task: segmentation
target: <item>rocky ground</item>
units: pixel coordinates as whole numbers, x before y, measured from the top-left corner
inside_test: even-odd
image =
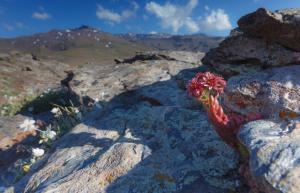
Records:
[[[218,72],[230,78],[223,99],[223,105],[229,110],[245,115],[252,112],[259,113],[263,115],[264,120],[256,121],[247,124],[241,128],[239,136],[240,140],[250,152],[250,171],[254,177],[261,192],[273,192],[296,193],[300,191],[299,186],[299,143],[300,83],[299,49],[296,43],[299,38],[299,9],[290,9],[273,12],[263,9],[258,9],[257,11],[241,18],[238,22],[239,27],[232,32],[231,36],[225,39],[220,46],[206,55],[202,61],[212,67]]]
[[[206,54],[186,52],[156,52],[140,53],[131,58],[117,59],[115,63],[89,64],[73,71],[63,82],[70,94],[64,95],[90,108],[69,132],[54,142],[42,158],[38,160],[18,182],[4,182],[5,165],[2,161],[0,191],[9,192],[135,192],[159,192],[226,193],[230,192],[299,193],[299,128],[300,123],[299,114],[300,82],[299,49],[294,42],[299,33],[298,10],[283,10],[272,13],[263,8],[241,18],[238,23],[239,27],[215,49]],[[221,102],[227,112],[233,112],[241,114],[260,113],[264,119],[247,123],[240,129],[238,137],[249,153],[249,160],[245,160],[241,163],[238,154],[223,142],[217,135],[208,121],[206,113],[196,101],[189,97],[186,91],[186,83],[199,71],[215,71],[229,79]],[[17,131],[17,119],[5,117],[1,119],[1,131]],[[42,114],[23,114],[29,116],[45,118],[50,109],[46,109]],[[13,155],[16,151],[6,154],[11,148],[3,146],[0,155]],[[14,132],[5,140],[17,143]],[[244,179],[243,173],[249,173],[251,177]],[[241,171],[241,166],[246,167],[246,172]]]
[[[31,168],[28,174],[5,192],[139,192],[224,192],[235,190],[243,191],[245,188],[238,173],[238,155],[222,142],[213,130],[208,122],[206,115],[199,105],[188,96],[185,89],[185,84],[198,70],[206,70],[199,62],[204,54],[200,53],[178,52],[159,53],[168,59],[146,60],[138,59],[129,63],[96,66],[92,68],[88,66],[74,72],[75,76],[70,83],[71,88],[82,97],[87,96],[100,102],[93,110],[86,114],[84,119],[67,134],[58,140],[47,154]],[[148,54],[153,56],[154,52]]]

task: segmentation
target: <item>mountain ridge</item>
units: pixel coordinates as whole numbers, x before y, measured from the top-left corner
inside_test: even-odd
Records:
[[[114,58],[127,57],[141,51],[164,50],[169,50],[201,52],[206,52],[210,49],[216,47],[222,39],[221,37],[210,37],[204,34],[190,35],[153,34],[135,34],[131,33],[125,34],[112,34],[87,25],[83,25],[76,28],[58,29],[53,29],[47,32],[30,35],[22,36],[14,38],[0,38],[0,52],[5,53],[13,51],[25,52],[33,54],[41,58],[55,60],[76,65],[106,60],[112,61]]]

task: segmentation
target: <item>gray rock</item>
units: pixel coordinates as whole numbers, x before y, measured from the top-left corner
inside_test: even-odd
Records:
[[[286,48],[278,44],[273,42],[269,42],[262,39],[248,37],[242,34],[243,35],[234,35],[225,39],[220,45],[219,47],[212,50],[206,54],[202,61],[203,63],[211,66],[219,73],[225,76],[231,76],[239,74],[243,74],[251,72],[257,72],[262,70],[266,68],[296,64],[300,62],[300,53],[286,49]]]
[[[185,57],[181,57],[183,61],[173,60],[165,60],[161,59],[157,60],[140,61],[138,60],[131,64],[129,63],[114,65],[109,64],[105,65],[96,65],[90,66],[88,65],[80,69],[75,72],[75,79],[71,83],[72,89],[81,95],[86,95],[92,98],[107,101],[111,99],[116,95],[126,91],[134,90],[142,86],[151,84],[157,82],[161,82],[169,79],[184,69],[198,67],[203,54],[204,53],[179,52],[178,54],[181,55],[185,53]],[[169,57],[176,55],[177,52],[164,52],[164,55]],[[149,57],[153,55],[150,52]],[[195,63],[196,59],[199,62]]]
[[[5,192],[98,192],[123,193],[158,192],[195,192],[219,193],[240,189],[242,185],[239,180],[238,167],[238,157],[232,149],[223,143],[208,123],[206,113],[191,103],[186,92],[178,82],[184,82],[195,74],[200,68],[192,69],[195,65],[185,62],[161,60],[163,61],[148,61],[144,63],[136,62],[129,65],[123,64],[114,68],[101,66],[92,69],[84,68],[76,72],[78,82],[73,82],[72,88],[83,95],[88,95],[94,98],[99,97],[99,92],[105,91],[103,109],[91,111],[83,121],[70,132],[57,141],[50,153],[32,167],[31,171],[20,181]]]
[[[16,160],[28,157],[29,154],[26,147],[37,143],[38,138],[36,136],[37,133],[34,131],[28,131],[24,132],[17,127],[21,124],[24,120],[30,118],[20,115],[9,117],[0,117],[0,187],[5,186],[12,183],[17,174],[13,172],[9,169]]]
[[[25,192],[141,192],[175,192],[200,179],[206,184],[200,192],[217,187],[219,190],[234,189],[236,180],[234,175],[229,173],[237,167],[237,157],[233,151],[220,140],[208,123],[204,112],[171,107],[154,107],[141,103],[130,109],[116,109],[108,115],[98,120],[88,120],[74,128],[71,132],[63,137],[58,143],[53,154],[44,159],[39,169],[34,171],[19,182],[15,187],[15,192],[21,192],[25,187]]]
[[[245,115],[249,113],[258,112],[262,114],[265,117],[276,119],[279,118],[294,118],[300,114],[300,95],[299,91],[300,87],[300,66],[296,65],[294,66],[275,68],[256,73],[252,73],[236,76],[229,79],[223,98],[223,104],[229,109]]]
[[[288,193],[296,193],[300,192],[299,176],[300,168],[300,123],[298,118],[297,120],[275,122],[270,120],[264,120],[247,123],[241,130],[239,136],[240,140],[245,144],[250,153],[250,169],[256,180],[261,185],[259,186],[264,192],[273,193],[277,192]]]
[[[253,37],[263,38],[269,41],[276,42],[288,48],[296,51],[300,51],[300,47],[299,43],[300,39],[300,9],[286,9],[272,12],[263,8],[261,8],[256,11],[247,15],[241,17],[238,23],[239,28],[246,34]]]

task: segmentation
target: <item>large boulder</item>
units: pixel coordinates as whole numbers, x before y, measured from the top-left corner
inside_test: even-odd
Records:
[[[75,78],[70,83],[73,90],[81,95],[86,95],[92,98],[107,101],[111,99],[116,95],[126,91],[134,90],[142,86],[164,81],[169,79],[179,73],[181,70],[189,68],[194,68],[200,65],[200,61],[204,54],[199,52],[198,53],[186,52],[175,52],[161,52],[160,54],[151,52],[147,52],[142,54],[137,54],[140,56],[142,55],[146,58],[151,58],[148,60],[142,60],[132,57],[136,59],[131,59],[129,63],[115,64],[87,65],[82,68],[75,70]],[[158,58],[151,59],[155,54],[161,56]],[[185,83],[180,83],[184,89]]]
[[[108,192],[112,193],[127,192],[174,192],[178,193],[191,192],[221,193],[231,191],[243,192],[248,189],[244,185],[238,173],[238,155],[221,140],[211,127],[205,113],[197,102],[190,99],[185,89],[186,82],[200,70],[200,66],[194,63],[194,58],[200,54],[187,53],[191,56],[182,57],[183,61],[164,59],[157,60],[135,61],[130,64],[119,64],[86,66],[75,71],[75,78],[71,82],[70,87],[82,96],[87,95],[100,101],[96,107],[71,131],[56,142],[50,151],[39,161],[31,167],[31,171],[17,183],[8,188],[5,192]]]
[[[269,193],[300,193],[300,180],[299,176],[300,170],[300,124],[299,119],[288,121],[281,121],[263,120],[247,123],[241,130],[239,136],[241,142],[246,146],[250,153],[250,170],[260,187],[261,191]]]
[[[265,120],[251,122],[242,127],[239,133],[239,140],[243,143],[250,153],[249,168],[252,175],[261,191],[271,193],[295,193],[300,191],[299,165],[300,147],[299,139],[300,127],[299,117],[300,115],[300,76],[300,65],[274,68],[256,73],[252,73],[231,77],[228,82],[222,102],[227,110],[246,115],[250,113],[260,113]]]
[[[240,18],[238,22],[239,29],[243,31],[247,35],[254,37],[262,38],[272,42],[276,42],[288,48],[296,51],[300,51],[300,47],[299,43],[300,39],[300,9],[286,9],[272,12],[263,8],[261,8],[256,11]]]
[[[237,173],[232,171],[237,171],[237,157],[233,151],[221,141],[209,124],[205,113],[201,111],[195,111],[176,107],[158,106],[154,107],[142,102],[129,109],[116,109],[99,119],[86,120],[81,124],[77,126],[69,133],[59,140],[52,154],[45,157],[28,175],[15,185],[13,192],[116,192],[174,192],[188,189],[192,192],[196,190],[200,192],[222,193],[227,190],[236,188]]]
[[[264,117],[273,118],[293,118],[300,115],[300,75],[300,65],[296,65],[292,66],[269,69],[258,73],[250,73],[233,77],[229,79],[223,98],[225,107],[231,110],[245,115],[251,113],[261,113]]]
[[[279,44],[261,39],[246,36],[242,34],[237,34],[239,35],[234,35],[227,38],[221,43],[219,47],[212,50],[203,58],[202,62],[211,66],[219,73],[223,75],[228,77],[234,75],[247,73],[252,72],[257,72],[267,68],[279,66],[283,66],[292,64],[296,64],[300,62],[300,53],[289,50]]]

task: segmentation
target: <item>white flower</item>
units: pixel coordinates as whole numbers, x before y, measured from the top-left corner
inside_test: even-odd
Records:
[[[18,125],[20,126],[18,127],[24,131],[36,130],[37,128],[37,126],[35,124],[35,120],[27,119],[25,119],[22,124]]]
[[[45,152],[44,149],[37,148],[33,148],[32,151],[33,156],[35,157],[39,157],[43,156]]]
[[[51,113],[56,114],[58,114],[60,111],[60,109],[56,107],[52,109],[51,112]]]
[[[47,134],[47,136],[50,140],[54,140],[55,139],[57,134],[55,133],[57,132],[50,130]]]
[[[79,108],[74,108],[74,112],[77,114],[81,112],[77,109]]]

